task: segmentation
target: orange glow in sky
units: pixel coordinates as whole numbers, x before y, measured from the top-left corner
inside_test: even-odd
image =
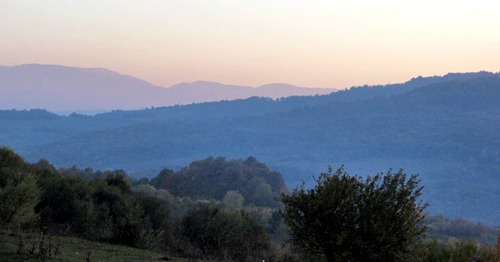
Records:
[[[232,84],[256,86],[276,82],[284,82],[300,86],[345,88],[355,85],[402,82],[419,75],[441,75],[449,72],[500,71],[500,1],[428,1],[336,1],[256,0],[252,1],[194,0],[133,0],[80,1],[54,0],[39,1],[17,0],[1,0],[0,5],[0,65],[16,65],[29,63],[52,64],[85,67],[102,67],[141,78],[154,84],[167,87],[177,83],[204,80]]]

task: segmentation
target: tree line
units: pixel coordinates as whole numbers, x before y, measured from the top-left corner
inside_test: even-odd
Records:
[[[479,258],[483,261],[498,261],[498,253],[484,245],[477,246],[474,242],[425,240],[424,204],[419,201],[421,187],[416,176],[408,176],[402,171],[377,175],[371,178],[362,178],[349,175],[341,169],[323,174],[316,180],[317,185],[310,189],[300,187],[288,193],[280,176],[255,159],[228,161],[222,158],[210,158],[198,161],[179,171],[165,170],[153,179],[132,180],[121,170],[100,172],[89,169],[67,168],[57,169],[44,159],[32,164],[27,163],[9,148],[0,148],[0,222],[2,230],[42,232],[51,235],[64,235],[160,251],[174,257],[238,261],[448,261],[468,261]],[[186,182],[200,183],[213,188],[202,190]],[[267,204],[270,198],[263,202],[261,197],[272,197],[275,203]]]

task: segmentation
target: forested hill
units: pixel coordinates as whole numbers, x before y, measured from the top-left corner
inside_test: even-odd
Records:
[[[166,189],[175,196],[190,197],[197,199],[211,199],[222,200],[232,194],[241,197],[241,201],[248,205],[277,207],[281,204],[276,200],[281,198],[280,194],[287,191],[282,175],[278,172],[271,171],[265,164],[261,163],[251,156],[244,161],[240,160],[227,160],[224,158],[220,157],[218,158],[209,158],[202,160],[192,162],[189,166],[182,168],[178,173],[168,169],[162,170],[155,178],[151,180],[151,184],[157,188]]]
[[[473,79],[492,76],[496,75],[488,72],[480,72],[478,73],[450,74],[443,76],[425,77],[420,77],[414,78],[407,82],[400,84],[395,84],[372,86],[361,86],[335,92],[328,95],[304,96],[294,96],[277,99],[273,99],[261,97],[253,97],[246,99],[241,99],[211,103],[198,103],[182,106],[160,107],[143,110],[116,110],[112,112],[100,114],[95,117],[110,120],[121,118],[121,119],[142,121],[184,119],[188,118],[199,119],[203,119],[215,117],[235,117],[259,115],[275,112],[286,112],[296,108],[308,107],[332,103],[351,102],[367,100],[380,97],[386,97],[411,91],[415,88],[452,81]]]
[[[500,190],[500,133],[500,74],[482,73],[450,74],[443,77],[415,78],[404,84],[358,87],[323,96],[286,98],[278,100],[256,98],[134,111],[117,111],[92,117],[77,115],[63,117],[40,111],[5,111],[0,113],[0,143],[9,146],[31,161],[44,157],[57,165],[103,168],[124,168],[139,175],[156,172],[165,167],[176,169],[187,164],[193,159],[221,156],[243,159],[254,156],[282,173],[289,187],[295,187],[302,180],[310,182],[312,176],[326,170],[328,166],[345,163],[351,173],[366,174],[385,171],[389,168],[405,168],[408,173],[419,173],[425,187],[424,197],[430,204],[429,212],[440,212],[453,217],[462,217],[491,224],[500,224]]]

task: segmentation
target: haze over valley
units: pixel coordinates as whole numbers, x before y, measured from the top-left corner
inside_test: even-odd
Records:
[[[320,96],[296,96],[277,100],[255,97],[245,99],[128,111],[116,111],[90,116],[77,115],[62,116],[42,110],[20,111],[0,111],[0,141],[20,153],[30,162],[45,158],[58,166],[91,167],[95,169],[123,169],[137,177],[153,175],[164,167],[178,169],[194,160],[211,156],[243,159],[253,156],[283,173],[285,181],[292,188],[303,180],[312,183],[312,176],[326,170],[328,166],[345,164],[347,168],[361,175],[385,171],[389,168],[404,168],[411,173],[420,173],[425,187],[425,199],[431,203],[429,211],[442,212],[452,217],[459,216],[485,223],[499,223],[499,192],[497,188],[499,165],[499,118],[500,77],[499,73],[479,72],[430,77],[417,77],[401,84],[356,87]]]

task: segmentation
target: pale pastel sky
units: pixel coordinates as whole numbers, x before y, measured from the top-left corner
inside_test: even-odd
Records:
[[[500,1],[469,0],[369,1],[342,1],[254,0],[250,1],[222,0],[70,0],[0,0],[0,65],[16,65],[29,63],[54,64],[83,67],[102,67],[141,78],[154,84],[167,87],[177,83],[204,80],[233,84],[256,86],[274,82],[284,82],[300,86],[345,88],[355,85],[392,83],[405,81],[415,76],[441,75],[449,72],[500,71]]]

